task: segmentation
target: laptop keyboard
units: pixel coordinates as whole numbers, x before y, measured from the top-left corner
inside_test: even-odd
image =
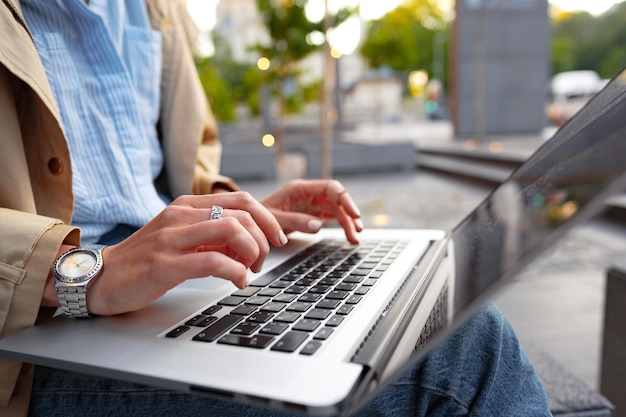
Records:
[[[251,282],[246,288],[234,292],[167,333],[166,337],[175,338],[196,328],[192,341],[234,345],[243,347],[313,355],[358,305],[401,252],[408,242],[392,240],[367,240],[354,245],[344,241],[325,239],[305,249],[282,264]]]

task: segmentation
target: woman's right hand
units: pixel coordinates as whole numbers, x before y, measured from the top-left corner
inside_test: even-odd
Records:
[[[269,242],[276,246],[282,246],[288,241],[278,222],[267,209],[246,192],[234,192],[197,196],[185,196],[177,199],[150,222],[121,243],[105,248],[103,252],[104,267],[101,275],[94,282],[88,292],[88,305],[91,313],[101,315],[112,315],[141,309],[183,281],[210,275],[228,280],[241,289],[246,285],[247,269],[258,272],[269,252]],[[223,207],[222,218],[211,220],[211,208],[214,204]]]

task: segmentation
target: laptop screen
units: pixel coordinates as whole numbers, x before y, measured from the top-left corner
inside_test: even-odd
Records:
[[[576,115],[530,157],[525,164],[515,171],[500,185],[466,218],[452,232],[456,262],[456,273],[454,311],[458,312],[479,297],[487,287],[506,281],[570,228],[594,215],[606,202],[607,197],[626,190],[626,69],[618,75]]]

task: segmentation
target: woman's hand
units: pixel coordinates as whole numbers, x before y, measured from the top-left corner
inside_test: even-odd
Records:
[[[312,233],[319,231],[325,220],[337,220],[344,230],[347,238],[351,243],[358,243],[356,234],[364,229],[358,208],[343,185],[338,180],[307,180],[297,179],[289,182],[261,202],[276,218],[286,233],[297,231]]]
[[[188,279],[211,275],[232,281],[239,288],[245,287],[248,267],[255,272],[260,269],[269,251],[269,242],[277,246],[282,246],[288,241],[278,222],[270,212],[246,192],[234,192],[200,196],[186,196],[177,199],[150,222],[121,243],[105,248],[103,255],[104,267],[102,274],[88,291],[88,305],[92,313],[102,315],[112,315],[141,309],[175,286]],[[222,218],[210,220],[212,205],[223,206]]]

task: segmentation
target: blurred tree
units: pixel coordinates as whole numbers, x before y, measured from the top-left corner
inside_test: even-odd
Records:
[[[446,36],[443,38],[448,39],[449,24],[446,18],[446,12],[439,7],[437,0],[408,0],[400,6],[389,12],[380,19],[369,22],[366,35],[360,50],[361,54],[371,68],[388,67],[405,75],[414,70],[425,70],[432,76],[436,69],[435,54],[434,47],[437,33],[443,32]],[[444,71],[444,82],[445,84],[447,78]]]
[[[298,77],[301,72],[298,65],[308,55],[319,50],[319,46],[308,41],[309,35],[314,32],[324,32],[324,22],[312,22],[307,19],[305,11],[307,0],[255,0],[271,40],[270,44],[256,44],[251,48],[269,60],[272,66],[266,71],[267,82],[275,83],[278,97],[278,119],[274,133],[279,158],[283,157],[284,151],[283,139],[284,131],[282,118],[287,110],[288,106],[288,100],[285,89],[288,82],[298,83]],[[341,23],[354,13],[353,9],[343,8],[333,18],[333,27]]]
[[[622,2],[600,16],[596,17],[584,12],[557,14],[553,19],[552,66],[553,73],[572,70],[595,70],[604,78],[610,78],[623,69],[626,64],[626,12],[626,2]]]
[[[213,56],[209,57],[196,56],[195,60],[198,73],[206,95],[211,103],[213,112],[219,121],[236,121],[236,108],[238,103],[246,103],[251,110],[252,114],[258,114],[259,103],[257,88],[260,81],[260,76],[255,66],[248,63],[237,62],[232,57],[232,52],[226,41],[214,36],[215,52]]]
[[[622,2],[600,17],[600,21],[599,38],[605,47],[605,53],[600,57],[600,61],[597,65],[597,70],[600,75],[605,78],[609,78],[614,76],[626,67],[626,2]]]
[[[196,57],[196,66],[203,89],[211,104],[211,107],[217,119],[221,121],[235,121],[235,110],[236,102],[232,93],[231,87],[221,74],[220,67],[214,63],[212,59],[205,57]]]

